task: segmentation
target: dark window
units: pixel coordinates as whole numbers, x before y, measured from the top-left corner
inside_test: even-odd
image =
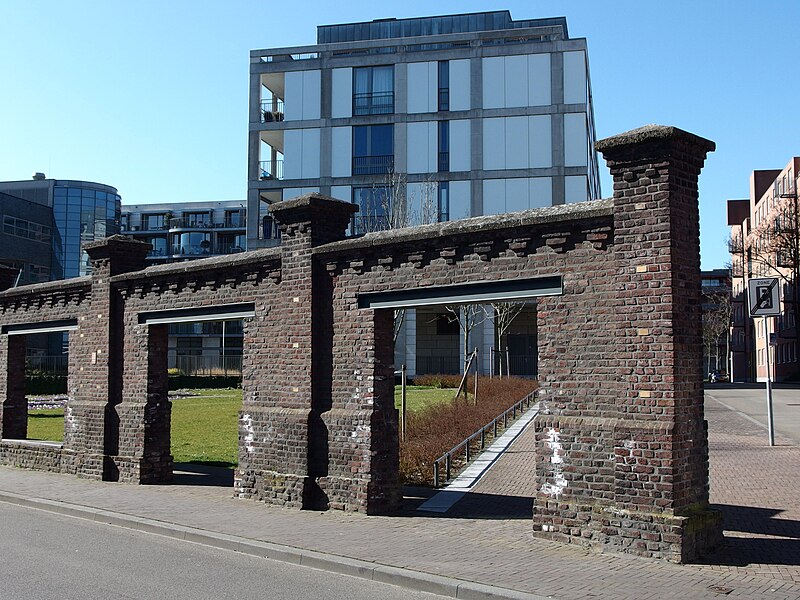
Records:
[[[460,330],[458,322],[453,316],[444,313],[436,315],[436,335],[456,336],[460,335]]]
[[[438,111],[449,111],[449,61],[438,61]]]
[[[361,115],[390,114],[394,112],[394,66],[375,66],[373,67],[362,67],[353,69],[353,116]]]
[[[147,215],[143,215],[143,230],[156,230],[165,228],[165,214],[149,214]]]
[[[449,121],[438,121],[438,172],[449,172]]]
[[[179,356],[198,356],[202,355],[203,341],[203,337],[180,337],[176,339],[176,354]]]
[[[371,187],[353,188],[353,203],[358,205],[360,211],[353,216],[352,234],[358,235],[370,232],[389,229],[388,219],[390,198],[390,188],[383,186]]]
[[[353,175],[386,174],[393,169],[393,128],[391,124],[381,125],[357,126],[353,127]]]
[[[440,182],[438,185],[438,203],[437,218],[439,222],[449,221],[449,182]]]

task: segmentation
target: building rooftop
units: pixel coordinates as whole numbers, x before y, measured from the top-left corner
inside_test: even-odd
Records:
[[[551,26],[562,27],[564,40],[568,38],[566,17],[519,20],[515,21],[511,17],[510,11],[497,11],[400,19],[392,18],[353,23],[325,25],[317,27],[317,43],[322,44],[425,36],[447,34],[516,29]]]

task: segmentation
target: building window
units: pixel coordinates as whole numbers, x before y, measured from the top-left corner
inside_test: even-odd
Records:
[[[390,199],[390,188],[386,186],[378,186],[376,187],[369,187],[353,188],[353,203],[359,206],[359,212],[353,216],[352,232],[355,236],[370,232],[389,229]]]
[[[387,174],[393,170],[393,128],[391,124],[381,125],[353,126],[353,175]]]
[[[28,282],[33,283],[44,282],[49,280],[49,268],[44,266],[39,265],[29,264],[28,267]]]
[[[4,216],[3,223],[3,233],[10,235],[20,237],[46,243],[50,241],[51,232],[51,228],[46,226],[9,216]]]
[[[449,121],[438,121],[438,172],[449,172]]]
[[[202,355],[203,349],[203,337],[178,337],[176,340],[176,356],[198,356]]]
[[[438,61],[438,111],[449,111],[449,61]]]
[[[359,67],[353,69],[353,116],[363,115],[390,114],[394,112],[394,66]]]
[[[449,182],[441,182],[438,184],[437,197],[437,221],[442,222],[449,221]]]
[[[225,210],[225,221],[224,223],[225,227],[245,227],[245,219],[244,212],[240,210]]]
[[[158,230],[165,229],[166,221],[166,214],[147,214],[142,216],[143,222],[142,230]]]
[[[149,257],[159,257],[166,256],[168,252],[168,247],[167,238],[165,237],[152,236],[144,238],[143,241],[149,243],[153,246],[152,250],[148,254]]]
[[[193,232],[179,234],[174,236],[172,254],[175,255],[207,255],[212,253],[210,234],[201,232]]]
[[[460,328],[457,319],[450,315],[445,313],[436,314],[436,336],[456,336],[460,335]]]

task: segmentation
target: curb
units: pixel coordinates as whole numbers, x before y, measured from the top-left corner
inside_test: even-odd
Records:
[[[384,583],[418,591],[466,600],[553,600],[544,596],[391,566],[377,563],[236,536],[88,507],[52,500],[28,497],[0,490],[0,502],[6,503],[111,525],[259,557]]]

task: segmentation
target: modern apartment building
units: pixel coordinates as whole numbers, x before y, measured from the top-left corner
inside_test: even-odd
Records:
[[[147,258],[154,263],[171,262],[241,252],[247,249],[246,230],[246,210],[244,201],[230,201],[164,203],[160,204],[126,205],[122,207],[121,226],[122,233],[151,244],[153,248]]]
[[[586,39],[569,37],[565,18],[513,20],[506,11],[318,26],[316,45],[251,51],[249,122],[248,245],[252,248],[275,244],[269,205],[314,190],[360,205],[350,230],[353,234],[418,223],[516,211],[599,198],[600,191]],[[409,310],[398,341],[396,361],[408,364],[410,372],[458,372],[464,357],[459,355],[459,332],[442,310]],[[535,373],[535,307],[528,307],[518,321],[524,332],[509,332],[508,347],[516,349],[510,361],[527,374]],[[482,370],[489,371],[497,349],[491,318],[475,328],[470,344],[482,348]]]
[[[731,338],[733,381],[765,381],[767,376],[767,352],[769,352],[770,377],[775,381],[795,379],[800,375],[797,344],[798,268],[800,264],[800,214],[798,210],[798,176],[800,172],[800,157],[793,157],[783,169],[753,171],[750,180],[750,195],[748,199],[728,201],[728,223],[731,228],[732,297],[733,319]],[[779,316],[750,318],[747,296],[747,281],[752,278],[778,278],[782,311]]]
[[[157,204],[127,205],[122,206],[121,223],[122,233],[151,244],[153,248],[146,259],[153,264],[190,260],[243,252],[247,249],[245,202],[239,200],[206,202],[177,202]],[[173,323],[169,327],[168,367],[186,374],[240,376],[243,341],[242,321],[220,322]]]

